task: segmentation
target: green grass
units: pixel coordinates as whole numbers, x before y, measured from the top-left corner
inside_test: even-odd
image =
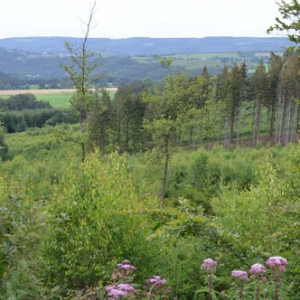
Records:
[[[181,54],[171,55],[170,57],[175,60],[178,59],[196,59],[200,60],[207,59],[226,58],[238,58],[240,57],[238,53],[232,52],[227,52],[229,53],[223,52],[225,53],[191,53]]]
[[[59,92],[55,93],[51,93],[39,94],[32,93],[36,95],[36,99],[40,101],[49,102],[52,107],[57,108],[66,108],[70,107],[70,100],[74,93],[72,92]],[[115,90],[109,90],[108,92],[111,98],[112,99],[113,99],[116,92]],[[3,94],[5,95],[0,95],[0,98],[4,99],[8,99],[11,95],[7,95]],[[24,90],[23,94],[24,93],[31,93],[31,91],[29,90]]]
[[[170,57],[172,60],[172,66],[176,68],[176,67],[183,68],[188,71],[202,69],[206,66],[208,70],[212,69],[215,73],[217,69],[222,70],[225,64],[226,65],[231,68],[234,62],[239,64],[245,61],[247,65],[250,70],[255,69],[257,65],[257,62],[252,62],[251,59],[255,58],[255,53],[244,53],[241,54],[237,52],[225,52],[223,53],[191,53],[171,55],[167,55],[166,57]],[[158,59],[151,56],[151,57],[136,56],[132,59],[139,63],[158,63]],[[263,52],[261,55],[265,55]],[[261,53],[256,53],[258,55]]]
[[[48,102],[55,108],[65,108],[70,107],[70,100],[73,94],[74,93],[68,92],[58,92],[60,93],[46,94],[36,94],[36,96],[37,100],[41,101]]]
[[[74,93],[70,92],[57,92],[59,93],[47,94],[36,94],[36,98],[41,101],[48,102],[55,108],[65,108],[70,107],[70,100]],[[114,96],[116,91],[108,91],[108,92],[110,96],[112,100]]]

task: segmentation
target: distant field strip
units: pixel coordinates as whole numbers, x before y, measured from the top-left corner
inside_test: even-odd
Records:
[[[14,95],[27,93],[31,93],[36,95],[41,94],[45,94],[64,93],[74,93],[75,91],[75,89],[34,89],[30,90],[0,90],[0,96],[5,95],[5,96],[10,95]],[[105,90],[110,91],[115,91],[118,89],[116,88],[105,88]]]
[[[8,98],[10,96],[20,94],[30,93],[35,95],[37,99],[41,101],[48,102],[55,108],[65,108],[70,106],[70,100],[75,91],[75,89],[44,89],[46,90],[40,89],[35,90],[31,89],[33,90],[0,90],[0,97],[4,98]],[[117,88],[105,88],[109,93],[111,97],[113,97],[115,92],[116,92]]]

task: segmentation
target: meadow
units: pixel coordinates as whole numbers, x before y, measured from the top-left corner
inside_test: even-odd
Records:
[[[21,94],[26,93],[30,93],[34,94],[39,101],[49,102],[52,107],[60,109],[61,108],[66,108],[70,107],[70,100],[74,94],[75,90],[73,89],[44,89],[46,90],[40,89],[32,89],[28,90],[0,90],[0,97],[4,99],[6,99],[13,95]],[[116,91],[116,88],[107,88],[107,89],[111,97],[113,97]]]
[[[255,69],[260,60],[267,62],[270,54],[267,52],[224,52],[220,53],[216,52],[217,53],[196,53],[176,54],[172,54],[162,57],[167,57],[172,59],[172,66],[176,69],[182,69],[190,71],[202,70],[205,66],[209,69],[211,74],[219,73],[225,65],[231,67],[235,63],[240,63],[247,62],[248,70],[251,74]],[[132,58],[132,59],[140,63],[153,63],[157,62],[157,58],[148,56],[136,56]]]

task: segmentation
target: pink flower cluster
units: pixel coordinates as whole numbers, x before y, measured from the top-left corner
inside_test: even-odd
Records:
[[[131,285],[127,283],[122,283],[124,284],[120,284],[106,287],[106,291],[108,292],[108,296],[107,300],[112,300],[122,298],[129,298],[134,291],[135,293],[135,290]]]
[[[248,275],[249,274],[245,271],[237,270],[233,270],[231,273],[232,278],[243,281],[245,282],[249,280]]]
[[[167,280],[166,282],[166,279],[161,279],[161,277],[159,276],[153,276],[153,278],[147,279],[146,278],[145,283],[155,285],[156,287],[160,287],[166,284]]]
[[[121,263],[117,264],[117,267],[122,270],[136,270],[136,267],[132,265],[130,265],[130,261],[128,260],[123,260]]]
[[[262,275],[266,272],[266,268],[261,264],[258,263],[254,264],[253,264],[250,269],[249,272],[250,274],[255,275]]]
[[[266,266],[267,264],[272,270],[276,270],[281,272],[285,272],[286,271],[286,267],[288,263],[288,262],[285,258],[278,256],[272,256],[274,257],[270,257],[266,262]]]
[[[266,265],[270,267],[273,275],[276,274],[280,275],[281,272],[285,272],[286,270],[286,266],[288,262],[285,258],[278,256],[273,256],[275,257],[271,257],[266,261]],[[266,280],[266,277],[264,275],[267,271],[265,266],[259,263],[254,263],[251,267],[249,271],[253,278],[259,279]],[[246,281],[248,280],[248,276],[247,272],[234,270],[233,272],[232,270],[231,276],[236,279],[241,279],[242,281]]]
[[[213,260],[214,259],[208,258],[207,260],[206,258],[201,266],[201,268],[205,270],[208,273],[213,273],[217,270],[216,269],[218,262]]]

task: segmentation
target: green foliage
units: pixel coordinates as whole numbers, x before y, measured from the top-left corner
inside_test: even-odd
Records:
[[[53,192],[53,186],[59,181],[64,169],[68,166],[70,161],[74,161],[79,154],[77,146],[74,142],[62,140],[58,141],[53,134],[55,128],[48,126],[42,129],[34,128],[24,132],[11,134],[7,134],[5,140],[9,148],[8,159],[0,163],[0,170],[1,174],[5,174],[12,177],[21,176],[24,178],[24,184],[29,186],[33,184],[35,188],[35,199],[51,199]],[[76,139],[78,132],[78,126],[62,125],[56,128],[57,129],[61,127],[68,130],[68,136]]]
[[[56,200],[48,204],[51,215],[51,232],[45,242],[45,259],[48,265],[48,280],[53,285],[60,285],[64,290],[98,285],[98,281],[107,281],[108,277],[117,261],[127,258],[140,267],[142,276],[151,265],[150,258],[155,250],[151,244],[146,242],[146,238],[149,234],[149,229],[142,212],[154,206],[154,202],[147,198],[141,199],[135,190],[135,185],[128,171],[128,164],[125,157],[121,157],[114,153],[104,158],[99,160],[96,155],[90,156],[83,166],[74,165],[66,172],[59,185]]]
[[[288,2],[281,0],[281,1],[277,3],[279,7],[279,11],[281,15],[281,18],[277,17],[276,20],[277,23],[274,26],[270,26],[266,32],[271,33],[275,31],[283,32],[287,33],[288,38],[289,37],[290,41],[296,43],[296,44],[300,42],[299,32],[300,28],[299,22],[300,14],[300,4],[298,0],[293,0]]]
[[[241,242],[260,250],[262,252],[272,253],[277,249],[277,245],[272,243],[272,235],[284,226],[290,223],[291,217],[288,207],[294,202],[291,198],[284,200],[286,192],[289,188],[276,174],[276,172],[270,164],[266,164],[261,170],[261,174],[258,186],[251,186],[249,190],[238,193],[234,190],[224,190],[221,196],[212,201],[213,208],[217,216],[216,221],[223,229],[239,236]]]
[[[110,134],[112,122],[111,123],[112,115],[112,105],[111,100],[109,95],[107,91],[102,91],[100,98],[98,94],[95,95],[95,100],[90,111],[88,115],[87,123],[88,137],[89,147],[92,149],[96,147],[100,149],[102,154],[104,154],[111,138]]]
[[[8,150],[8,146],[6,142],[5,141],[4,136],[4,132],[1,126],[1,123],[0,125],[0,162],[1,160],[3,161],[7,160],[9,157]]]
[[[32,201],[32,191],[29,187],[25,187],[21,180],[11,180],[0,176],[0,273],[1,278],[0,287],[0,299],[45,299],[42,278],[43,270],[41,267],[42,263],[39,250],[40,240],[43,234],[47,228],[46,224],[47,216],[43,202],[36,202]]]
[[[155,232],[150,239],[165,241],[163,250],[166,254],[165,260],[161,266],[160,274],[169,278],[177,296],[181,299],[194,299],[196,291],[205,286],[205,276],[200,274],[200,266],[204,259],[210,257],[222,262],[218,268],[218,281],[215,283],[217,291],[222,291],[230,288],[230,273],[233,268],[246,268],[250,261],[255,261],[256,253],[247,245],[243,245],[236,236],[218,228],[215,223],[203,215],[203,211],[190,205],[189,201],[182,199],[177,209],[165,209],[148,214],[152,224],[154,225]]]
[[[16,110],[21,111],[19,110],[44,109],[50,109],[53,107],[47,102],[39,101],[37,100],[35,95],[30,93],[26,93],[22,94],[14,95],[11,96],[7,99],[1,99],[0,97],[0,109],[9,110],[9,111]]]
[[[10,133],[26,131],[28,127],[42,127],[57,114],[57,111],[53,109],[37,109],[33,110],[12,111],[4,112],[2,118],[3,122],[3,125],[8,133]]]
[[[217,273],[216,289],[229,291],[231,284],[230,272],[234,269],[248,270],[251,264],[264,261],[270,255],[284,255],[290,262],[286,280],[295,282],[295,292],[299,284],[297,263],[299,204],[299,145],[294,145],[255,149],[232,148],[226,151],[221,147],[214,147],[209,151],[202,149],[192,152],[175,150],[170,160],[166,207],[160,210],[156,209],[160,192],[162,153],[155,150],[130,156],[113,154],[97,157],[98,153],[91,155],[83,166],[79,162],[79,150],[74,142],[69,141],[71,136],[76,140],[79,133],[78,126],[62,125],[55,129],[67,131],[58,141],[53,135],[54,128],[49,126],[7,136],[6,141],[14,159],[0,163],[1,172],[10,175],[23,174],[23,182],[31,191],[31,200],[48,199],[47,209],[51,216],[47,231],[42,240],[44,265],[42,275],[50,288],[58,285],[65,291],[94,286],[99,288],[107,282],[116,262],[128,257],[141,271],[138,282],[157,273],[167,278],[180,299],[191,299],[205,295],[194,293],[205,286],[204,274],[198,272],[203,259],[210,257],[220,262]]]

